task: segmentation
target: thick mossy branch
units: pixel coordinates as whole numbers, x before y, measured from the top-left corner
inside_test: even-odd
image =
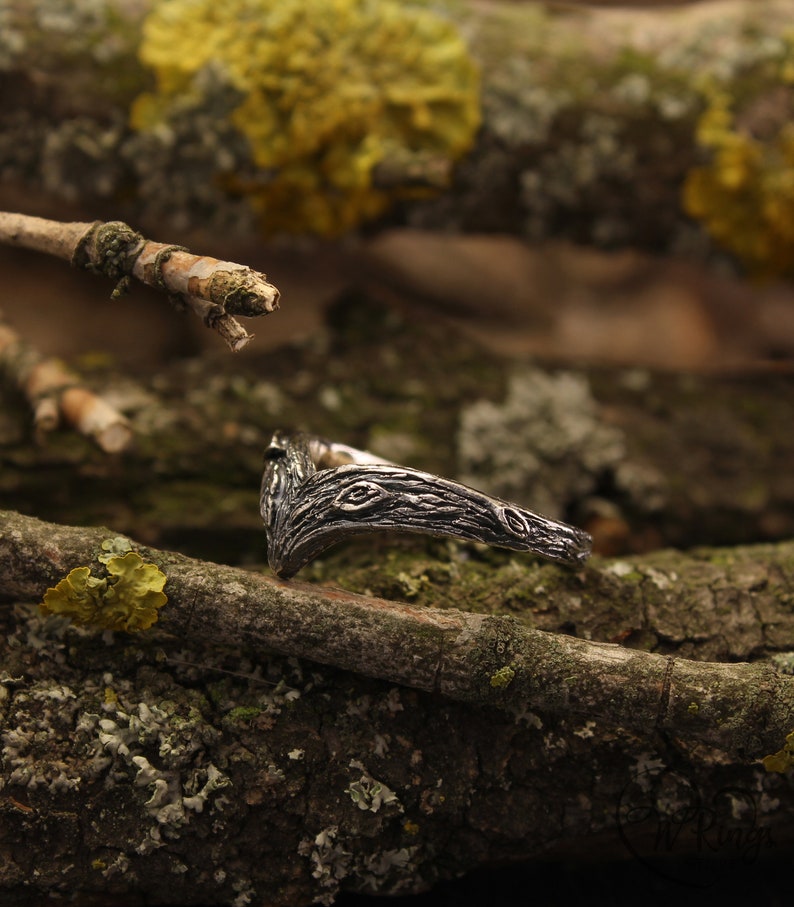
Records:
[[[627,245],[703,257],[719,242],[750,267],[789,273],[793,202],[786,175],[791,156],[790,120],[794,55],[788,0],[683,4],[673,9],[589,9],[580,4],[442,1],[427,9],[393,3],[235,1],[222,7],[206,2],[117,3],[102,0],[91,5],[91,24],[78,6],[46,22],[15,3],[6,15],[3,67],[17,88],[3,113],[0,158],[8,178],[74,201],[112,200],[137,222],[203,225],[218,232],[248,234],[257,228],[334,234],[386,213],[388,203],[401,198],[400,220],[407,216],[416,226],[521,234],[533,240],[556,237],[607,247]],[[716,96],[724,98],[731,120],[702,142]],[[453,165],[452,192],[428,193],[427,187],[443,185]]]
[[[468,702],[516,709],[540,708],[557,714],[587,716],[647,734],[659,731],[716,746],[742,760],[756,761],[779,749],[790,732],[794,697],[794,680],[765,664],[700,663],[529,629],[513,617],[416,607],[301,583],[288,583],[234,568],[201,562],[176,554],[141,548],[141,555],[164,572],[169,602],[160,612],[160,625],[183,638],[212,639],[228,644],[291,655]],[[72,567],[93,563],[109,535],[101,530],[56,526],[10,512],[0,514],[0,568],[5,576],[3,596],[36,601]],[[791,558],[790,545],[766,550],[771,561]],[[683,572],[673,581],[680,585],[681,605],[685,608],[689,577]],[[736,560],[760,557],[757,550],[736,551]]]

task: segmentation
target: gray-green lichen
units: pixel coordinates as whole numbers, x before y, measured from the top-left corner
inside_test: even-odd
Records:
[[[120,536],[110,539],[106,539],[102,542],[101,547],[103,553],[98,555],[97,559],[102,563],[106,565],[115,557],[123,557],[132,550],[132,545],[129,539]]]
[[[789,651],[778,653],[772,656],[771,661],[779,672],[786,674],[794,674],[794,652]]]
[[[377,891],[384,876],[409,870],[418,848],[414,846],[385,850],[376,856],[363,859],[345,848],[345,843],[339,832],[339,826],[332,825],[323,829],[312,839],[303,839],[298,848],[298,854],[309,859],[312,867],[312,875],[318,882],[323,891],[317,902],[326,905],[332,904],[340,889],[341,882],[353,873],[363,880],[365,890]],[[393,890],[396,894],[400,888],[398,884]]]
[[[554,374],[530,368],[514,372],[509,381],[506,398],[501,405],[487,400],[475,401],[462,408],[457,441],[462,481],[500,497],[528,506],[552,517],[561,517],[571,500],[580,500],[593,492],[602,474],[617,465],[624,456],[625,445],[622,433],[616,428],[603,424],[587,381],[582,376],[564,372]]]
[[[258,658],[205,645],[191,651],[162,635],[144,647],[122,644],[110,633],[97,638],[57,615],[43,616],[36,608],[21,606],[5,612],[0,690],[0,784],[7,807],[3,820],[25,817],[30,799],[38,804],[43,817],[55,809],[64,830],[78,809],[81,831],[68,831],[69,869],[52,882],[40,876],[41,885],[56,891],[140,891],[152,871],[174,877],[174,885],[196,886],[215,903],[243,905],[284,884],[280,904],[308,903],[319,898],[329,902],[344,880],[345,887],[384,893],[416,890],[421,864],[430,858],[417,834],[420,821],[444,803],[441,777],[414,742],[398,729],[412,724],[403,690],[369,681],[356,681],[362,690],[355,696],[343,675],[339,689],[312,665],[292,659]],[[261,827],[257,815],[282,817],[271,832],[239,835],[235,829]],[[305,856],[300,882],[286,850]],[[211,844],[213,859],[196,864],[197,853]],[[0,862],[0,885],[10,885],[9,868]]]
[[[359,760],[352,760],[350,767],[361,772],[360,777],[356,780],[352,781],[345,791],[359,809],[374,812],[378,812],[382,806],[392,805],[402,813],[402,807],[396,794],[384,783],[373,778]]]
[[[86,58],[103,67],[124,60],[134,45],[135,31],[129,29],[129,23],[134,20],[134,4],[130,6],[132,16],[125,14],[124,5],[112,0],[30,0],[24,3],[0,3],[0,70],[14,68],[34,56],[44,73],[57,65],[63,65],[64,58]]]
[[[133,684],[106,671],[80,683],[80,696],[70,684],[52,679],[7,678],[16,688],[13,699],[15,726],[3,728],[1,754],[7,784],[32,790],[46,789],[52,794],[81,790],[101,778],[108,787],[127,779],[142,792],[142,808],[152,821],[143,824],[130,849],[142,854],[161,846],[180,827],[190,821],[190,812],[199,813],[208,807],[223,808],[216,792],[229,785],[229,779],[210,762],[203,764],[195,756],[218,736],[202,715],[200,702],[152,702],[137,698]],[[59,616],[41,617],[34,611],[17,609],[18,628],[9,638],[12,648],[35,645],[45,663],[50,659],[63,659],[67,639],[88,641],[91,637]],[[49,744],[65,733],[73,740],[69,760],[48,758]]]
[[[141,203],[141,217],[153,222],[165,219],[177,229],[185,229],[198,222],[217,230],[245,235],[255,230],[256,214],[252,206],[229,188],[234,181],[240,185],[262,179],[253,166],[247,141],[231,124],[230,115],[240,102],[240,95],[220,68],[209,66],[195,74],[193,89],[175,103],[168,120],[155,130],[127,133],[118,151],[134,175]]]

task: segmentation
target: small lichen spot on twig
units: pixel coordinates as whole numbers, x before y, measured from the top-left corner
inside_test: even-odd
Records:
[[[784,774],[790,772],[794,767],[794,730],[787,735],[785,744],[781,750],[776,753],[763,758],[762,763],[766,771]]]
[[[490,685],[494,688],[506,688],[512,681],[516,672],[514,668],[510,665],[506,665],[495,672],[490,678]]]
[[[350,766],[363,771],[358,781],[353,781],[345,791],[360,810],[367,810],[375,813],[384,805],[395,805],[402,812],[403,808],[395,792],[382,782],[375,779],[369,774],[359,762],[353,760]]]
[[[75,623],[103,630],[119,630],[134,632],[150,628],[158,620],[158,609],[166,603],[167,597],[162,590],[167,578],[155,564],[146,564],[138,553],[130,551],[122,556],[112,555],[106,561],[108,577],[93,577],[88,567],[75,568],[53,588],[47,589],[41,607],[45,614],[62,614],[70,617]],[[123,540],[110,540],[111,545]]]

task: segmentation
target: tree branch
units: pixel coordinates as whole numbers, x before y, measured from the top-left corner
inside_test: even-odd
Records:
[[[757,760],[782,747],[793,722],[794,678],[780,675],[769,665],[700,663],[529,629],[510,617],[416,607],[295,582],[288,583],[235,568],[206,563],[175,554],[136,546],[141,555],[165,572],[168,604],[160,610],[160,626],[182,638],[207,639],[295,656],[472,703],[517,709],[538,708],[565,715],[583,715],[648,734],[660,731],[713,745],[743,760]],[[83,566],[102,571],[96,558],[102,542],[112,537],[106,530],[56,526],[10,512],[0,512],[0,569],[5,577],[3,596],[26,600],[38,600],[73,568]],[[781,560],[791,556],[791,545],[764,549]],[[758,557],[758,551],[749,548],[736,556],[749,560]],[[680,577],[682,594],[687,587],[687,577]]]
[[[23,394],[33,410],[34,426],[39,439],[47,432],[54,430],[62,420],[84,435],[93,439],[100,449],[107,453],[117,453],[128,448],[134,434],[127,419],[98,395],[81,385],[79,377],[58,360],[43,357],[11,328],[3,323],[0,315],[0,372],[4,372]]]
[[[700,229],[682,206],[682,186],[708,149],[698,146],[697,121],[715,90],[747,109],[738,124],[749,132],[763,109],[769,164],[775,166],[773,136],[787,122],[785,98],[785,30],[791,13],[785,0],[761,3],[681,4],[681,9],[587,9],[580,3],[549,4],[502,2],[448,4],[447,14],[460,21],[482,76],[482,128],[476,146],[456,169],[454,190],[435,199],[420,191],[401,206],[399,219],[447,233],[464,231],[517,233],[533,240],[556,237],[612,249],[620,245],[704,257],[714,253],[708,217]],[[11,6],[6,29],[19,38],[9,43],[7,67],[20,85],[3,113],[3,167],[9,178],[72,199],[123,198],[129,216],[142,223],[160,223],[166,216],[224,232],[249,232],[257,219],[255,197],[279,172],[258,170],[232,116],[240,98],[215,78],[199,79],[159,132],[129,129],[131,98],[150,89],[150,75],[139,62],[140,27],[151,5],[139,2],[100,25],[85,29],[77,11],[67,42],[60,21],[40,23],[22,3]],[[368,175],[375,186],[436,184],[444,177],[438,161],[391,156]],[[240,45],[241,54],[256,54],[256,41]],[[85,100],[75,120],[75,96]]]
[[[19,214],[0,212],[0,242],[49,254],[68,260],[77,267],[118,280],[113,298],[124,292],[131,275],[150,286],[167,292],[173,301],[190,308],[209,326],[218,332],[233,351],[241,350],[252,338],[234,316],[257,317],[274,311],[279,306],[279,290],[266,281],[266,276],[240,264],[194,255],[183,247],[149,241],[122,222],[65,223]]]

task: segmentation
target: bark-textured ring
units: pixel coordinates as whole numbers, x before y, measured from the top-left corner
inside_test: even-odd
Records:
[[[367,452],[305,434],[275,433],[265,453],[265,465],[261,488],[260,506],[267,533],[269,565],[278,576],[289,578],[328,547],[353,535],[378,530],[397,530],[483,542],[493,546],[532,552],[551,560],[573,566],[581,565],[590,554],[592,539],[585,531],[547,518],[454,481],[386,461]]]

